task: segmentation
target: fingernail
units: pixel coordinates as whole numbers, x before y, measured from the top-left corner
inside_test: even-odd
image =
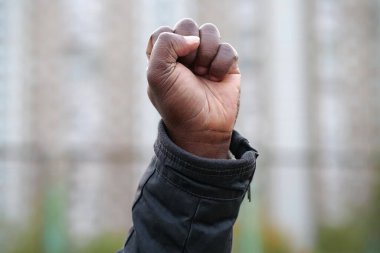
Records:
[[[185,39],[188,44],[198,44],[200,42],[200,38],[197,36],[184,36]]]
[[[208,73],[208,69],[205,67],[201,66],[197,66],[196,68],[195,66],[195,72],[199,75],[204,75]]]

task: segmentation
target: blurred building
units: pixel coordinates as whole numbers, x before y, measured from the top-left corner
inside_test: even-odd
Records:
[[[379,3],[375,1],[352,1],[340,2],[330,1],[319,1],[315,3],[316,12],[315,14],[313,44],[314,51],[312,55],[315,60],[313,91],[316,95],[313,102],[316,112],[314,119],[315,128],[313,132],[314,142],[317,148],[318,165],[314,168],[319,171],[318,188],[320,216],[325,222],[332,223],[342,222],[350,213],[351,208],[346,208],[349,206],[357,208],[368,203],[376,159],[378,155],[380,139],[379,110],[379,50],[378,45],[380,41],[378,23],[380,9]]]
[[[67,192],[62,201],[66,201],[68,229],[71,235],[90,237],[109,231],[125,229],[130,222],[130,207],[133,197],[132,192],[136,185],[134,176],[135,170],[132,165],[136,162],[130,120],[133,102],[129,91],[134,89],[128,83],[134,79],[128,67],[133,60],[132,51],[126,50],[131,44],[131,34],[122,30],[121,24],[128,24],[129,11],[128,2],[124,0],[124,6],[118,6],[117,1],[52,1],[38,1],[31,9],[30,29],[38,31],[32,34],[33,48],[30,57],[34,59],[33,72],[34,88],[30,91],[33,95],[32,107],[34,142],[43,156],[39,162],[46,164],[47,176],[45,180],[62,181],[62,176]],[[113,17],[126,17],[115,24]],[[118,10],[117,16],[112,14],[112,10]],[[60,169],[52,164],[62,164]],[[55,186],[48,183],[47,188]]]
[[[24,89],[25,80],[27,77],[27,72],[23,67],[23,63],[28,60],[25,56],[25,45],[27,41],[25,34],[25,30],[22,25],[24,21],[24,10],[21,2],[0,1],[0,108],[0,213],[2,217],[13,222],[20,223],[25,221],[27,203],[29,198],[28,187],[22,183],[28,180],[28,172],[24,159],[24,147],[21,142],[28,136],[26,124],[28,123],[28,114],[24,109],[28,100],[28,94]]]
[[[131,223],[130,210],[138,180],[153,154],[153,144],[159,117],[146,95],[146,64],[145,49],[150,33],[160,25],[172,26],[182,17],[193,17],[198,23],[213,22],[220,28],[223,39],[237,48],[243,78],[240,114],[237,127],[261,152],[253,188],[263,212],[262,219],[267,219],[299,249],[309,249],[313,246],[318,223],[341,223],[354,206],[364,205],[371,194],[373,164],[380,148],[380,90],[379,79],[380,57],[379,2],[374,0],[314,1],[287,0],[283,2],[258,0],[218,1],[130,0],[8,1],[0,0],[0,214],[9,222],[20,222],[34,217],[45,218],[50,214],[66,223],[66,231],[72,238],[93,237],[106,232],[126,232]],[[51,196],[62,204],[63,212],[56,212],[51,203]]]
[[[147,98],[145,74],[146,63],[145,46],[150,33],[160,24],[179,19],[187,11],[180,1],[174,5],[170,2],[159,5],[154,1],[148,1],[138,4],[134,1],[53,1],[37,0],[31,5],[19,3],[22,8],[24,21],[16,25],[26,28],[24,49],[26,60],[21,67],[28,69],[29,78],[27,82],[19,85],[26,85],[29,98],[25,112],[29,117],[26,123],[29,135],[20,140],[30,144],[33,161],[28,165],[33,171],[30,182],[25,187],[31,189],[33,202],[29,204],[35,208],[50,208],[45,206],[49,202],[47,192],[54,192],[57,187],[65,190],[56,195],[64,205],[66,211],[60,219],[66,220],[69,235],[77,237],[92,237],[108,231],[126,231],[131,224],[130,210],[138,180],[153,153],[152,149],[159,117]],[[164,9],[171,8],[177,16],[164,20],[155,12],[158,7]],[[136,14],[144,11],[153,18],[148,19]]]

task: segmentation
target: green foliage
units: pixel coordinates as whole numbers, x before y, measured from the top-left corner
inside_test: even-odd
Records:
[[[356,214],[345,224],[341,226],[335,227],[324,226],[320,227],[317,244],[317,252],[324,253],[358,253],[356,252],[371,253],[380,252],[380,160],[377,162],[373,171],[374,184],[373,185],[373,194],[367,206],[356,211]]]
[[[266,253],[290,253],[292,252],[287,239],[285,235],[281,233],[268,224],[264,223],[262,228],[263,248],[263,252]]]
[[[318,243],[317,242],[318,247],[317,252],[326,253],[352,253],[363,252],[364,247],[365,243],[363,240],[363,230],[356,226],[350,225],[351,226],[327,227],[321,227],[318,238],[319,238]]]
[[[84,245],[73,250],[70,252],[77,253],[96,253],[115,252],[122,247],[125,239],[124,236],[126,235],[114,234],[104,234],[94,239]]]
[[[16,236],[12,242],[7,242],[8,244],[12,243],[11,247],[7,247],[6,249],[2,248],[2,252],[7,253],[56,253],[47,251],[44,246],[42,233],[35,228],[30,228],[24,232],[18,233],[12,233],[12,237]],[[71,241],[70,243],[68,252],[73,253],[96,253],[115,252],[122,247],[124,239],[124,233],[117,234],[111,233],[107,233],[99,236],[85,243],[81,242],[81,246],[74,246],[75,243]]]
[[[8,236],[11,237],[6,243],[7,247],[5,253],[26,253],[24,252],[33,253],[39,253],[44,252],[43,248],[42,237],[42,230],[31,228],[21,231],[9,227],[9,232]]]

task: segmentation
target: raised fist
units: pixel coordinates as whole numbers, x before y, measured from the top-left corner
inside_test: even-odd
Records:
[[[241,77],[237,63],[238,55],[231,45],[221,42],[219,32],[216,26],[208,23],[199,27],[192,19],[185,19],[178,22],[174,29],[167,27],[160,27],[150,37],[147,48],[147,54],[149,61],[147,77],[149,83],[148,94],[150,99],[162,117],[171,138],[178,146],[196,155],[209,158],[227,158],[232,133],[239,107],[240,84]]]

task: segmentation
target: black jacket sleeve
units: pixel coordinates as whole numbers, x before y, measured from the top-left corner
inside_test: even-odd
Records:
[[[231,252],[232,238],[232,227],[238,215],[240,205],[246,193],[249,189],[256,165],[257,151],[250,146],[247,140],[242,137],[235,131],[233,132],[230,150],[236,159],[225,160],[219,159],[208,159],[195,156],[175,145],[169,138],[166,132],[165,126],[161,120],[157,139],[154,146],[155,154],[139,185],[135,202],[132,209],[133,225],[123,250],[118,253],[227,253]]]

